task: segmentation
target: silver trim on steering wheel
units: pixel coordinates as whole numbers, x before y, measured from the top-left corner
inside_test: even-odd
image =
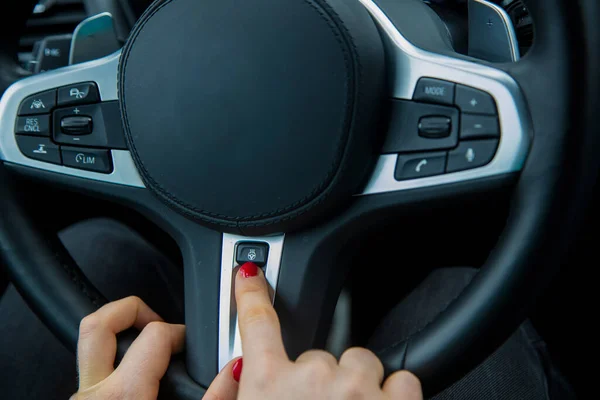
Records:
[[[219,304],[219,322],[218,365],[219,371],[232,359],[242,355],[242,344],[239,330],[234,290],[235,274],[238,270],[235,260],[235,250],[238,243],[243,242],[260,242],[269,244],[269,251],[266,265],[264,269],[267,282],[272,290],[271,295],[272,300],[275,294],[279,275],[285,235],[258,237],[248,237],[229,234],[223,234],[221,261],[221,270]]]

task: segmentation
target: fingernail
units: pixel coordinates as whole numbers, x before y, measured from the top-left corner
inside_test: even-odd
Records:
[[[256,276],[258,273],[258,266],[255,264],[251,262],[246,262],[241,266],[239,271],[241,275],[245,278]]]
[[[232,369],[232,373],[233,377],[236,382],[239,382],[241,376],[243,364],[243,358],[239,358],[233,365]]]

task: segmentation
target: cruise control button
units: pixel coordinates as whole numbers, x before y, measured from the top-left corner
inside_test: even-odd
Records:
[[[498,121],[497,117],[468,114],[463,113],[461,117],[461,122],[460,139],[489,138],[498,138],[500,135]]]
[[[69,135],[82,135],[91,134],[93,126],[92,118],[88,116],[66,116],[68,117],[63,117],[60,123],[61,129],[62,132]]]
[[[498,140],[480,140],[476,141],[468,141],[460,142],[459,146],[456,149],[449,152],[448,157],[447,172],[453,172],[475,168],[483,166],[489,163],[493,158],[496,152],[498,145]]]
[[[268,255],[268,244],[264,243],[241,243],[237,245],[236,256],[236,263],[241,265],[247,262],[252,262],[262,267],[266,264]]]
[[[459,126],[459,110],[453,107],[402,100],[390,100],[388,131],[382,150],[384,154],[415,152],[425,152],[436,151],[454,148],[458,144]],[[435,127],[432,125],[438,125],[440,121],[430,123],[426,121],[433,116],[445,118],[442,122],[442,130],[446,130],[446,123],[449,119],[448,128],[448,133],[440,132],[439,126]],[[440,136],[434,136],[432,130],[436,131]],[[425,130],[431,131],[426,135]]]
[[[56,143],[65,144],[71,146],[96,147],[115,149],[126,149],[125,139],[122,126],[118,102],[115,101],[86,105],[79,105],[56,109],[53,113],[53,138]],[[68,118],[70,128],[76,129],[70,125],[76,123],[86,125],[89,117],[89,126],[81,128],[81,133],[71,132],[66,131],[63,122]],[[82,119],[69,119],[75,117],[86,117]]]
[[[27,157],[46,162],[57,164],[61,164],[61,160],[60,156],[59,147],[51,142],[49,139],[41,137],[17,135],[16,139],[18,146],[23,154]]]
[[[103,173],[108,173],[112,171],[110,151],[106,150],[85,149],[73,147],[67,147],[63,146],[61,150],[64,165],[69,167]]]
[[[98,91],[95,83],[91,82],[86,82],[62,87],[58,89],[58,106],[81,104],[85,104],[97,102],[99,101]]]
[[[415,100],[434,103],[447,104],[452,105],[454,101],[455,83],[429,78],[421,78],[418,82],[413,98]]]
[[[452,124],[451,123],[451,118],[444,116],[425,116],[420,119],[418,125],[419,135],[423,137],[430,138],[442,138],[450,136]]]
[[[447,152],[437,152],[435,153],[425,153],[417,154],[399,155],[396,167],[395,175],[395,179],[399,181],[403,180],[419,178],[443,174],[445,171]]]
[[[49,91],[43,92],[27,97],[21,104],[19,110],[18,115],[32,115],[39,114],[50,113],[51,109],[55,107],[56,103],[56,90],[51,90]]]
[[[15,128],[15,134],[22,134],[38,136],[50,136],[50,119],[49,115],[38,115],[40,116],[35,116],[17,117]]]
[[[496,108],[495,103],[491,95],[483,91],[468,87],[467,86],[457,85],[456,94],[455,105],[459,107],[462,112],[477,114],[496,115]]]

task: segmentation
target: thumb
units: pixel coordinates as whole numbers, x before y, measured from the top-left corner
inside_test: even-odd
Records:
[[[215,378],[206,392],[202,400],[236,400],[239,386],[239,379],[241,374],[242,364],[242,358],[238,358],[233,360],[227,364]]]

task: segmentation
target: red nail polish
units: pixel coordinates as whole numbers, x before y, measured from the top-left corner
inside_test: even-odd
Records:
[[[239,382],[241,376],[243,364],[243,358],[239,358],[233,365],[232,369],[232,373],[233,377],[236,382]]]
[[[241,266],[239,271],[241,275],[245,278],[256,276],[258,273],[258,266],[255,264],[251,262],[246,262]]]

